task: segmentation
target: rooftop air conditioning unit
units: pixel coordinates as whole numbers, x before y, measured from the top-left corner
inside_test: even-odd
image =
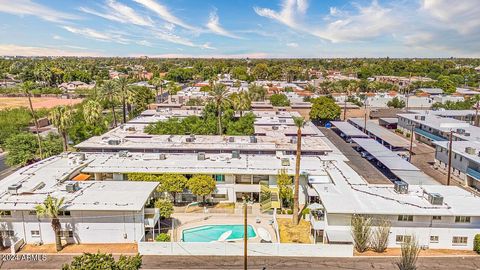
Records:
[[[435,193],[429,193],[428,196],[428,201],[433,205],[443,205],[443,196],[441,194]]]
[[[238,150],[233,150],[232,153],[232,159],[240,159],[240,154]]]
[[[119,157],[123,157],[124,158],[128,157],[129,152],[125,150],[120,151],[118,153]]]
[[[290,139],[290,143],[295,144],[297,143],[297,137],[291,137]]]
[[[205,160],[206,159],[205,154],[205,152],[199,152],[197,156],[197,160]]]
[[[194,138],[190,137],[187,137],[186,140],[186,142],[190,142],[188,143],[194,142]]]
[[[166,155],[163,153],[159,155],[159,159],[162,160],[166,160]]]
[[[408,183],[407,183],[403,181],[399,180],[394,182],[394,188],[395,192],[399,193],[400,194],[407,194],[408,192]]]
[[[119,139],[110,139],[109,141],[108,139],[108,144],[111,145],[119,145],[121,144],[121,140]]]
[[[233,143],[234,141],[235,143],[235,138],[233,137],[229,137],[228,141]]]
[[[9,193],[14,195],[18,195],[18,191],[22,186],[22,184],[20,183],[15,183],[17,184],[13,184],[8,187],[8,191]]]
[[[287,158],[282,158],[281,161],[281,165],[284,166],[290,166],[290,160]]]
[[[286,119],[279,119],[279,122],[282,123],[286,123]]]
[[[80,189],[78,182],[74,182],[76,183],[68,183],[66,186],[66,191],[70,193],[73,193]]]
[[[257,143],[257,138],[254,136],[250,136],[250,143]]]
[[[459,134],[464,134],[465,133],[465,129],[463,129],[459,128],[459,130],[458,128],[456,132]]]
[[[85,153],[79,153],[78,156],[78,160],[83,161],[87,158],[86,157]]]
[[[280,128],[277,126],[272,126],[272,130],[278,130]]]
[[[466,153],[471,155],[475,155],[476,151],[476,149],[472,147],[466,147],[465,150]]]
[[[136,131],[135,127],[133,126],[129,126],[131,127],[127,127],[126,130],[129,131]]]

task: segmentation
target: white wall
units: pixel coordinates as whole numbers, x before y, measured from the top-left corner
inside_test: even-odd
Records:
[[[65,238],[66,241],[72,243],[131,243],[141,241],[144,235],[144,216],[143,211],[137,212],[107,211],[71,211],[71,217],[60,217],[62,230],[73,230],[73,238]],[[48,217],[39,219],[36,215],[30,215],[28,211],[12,211],[12,217],[3,217],[0,223],[2,230],[14,230],[15,236],[11,239],[5,239],[5,244],[10,245],[13,239],[14,241],[23,238],[28,245],[39,242],[48,243],[54,243],[55,239],[53,230],[51,226],[51,221]],[[32,236],[31,231],[40,230],[40,236]]]
[[[138,247],[139,253],[143,255],[182,255],[186,256],[195,255],[202,255],[209,256],[213,255],[222,256],[239,256],[243,255],[243,243],[229,243],[215,242],[205,243],[183,242],[172,242],[168,243],[158,242],[139,242]],[[280,256],[325,257],[349,257],[353,256],[353,245],[312,244],[288,244],[266,243],[248,243],[248,256]]]

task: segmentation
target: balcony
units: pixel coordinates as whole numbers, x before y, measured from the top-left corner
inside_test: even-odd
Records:
[[[472,168],[467,168],[466,174],[471,177],[476,179],[476,180],[480,181],[480,171],[476,170]]]
[[[145,208],[144,215],[145,219],[144,220],[145,228],[154,228],[160,217],[160,214],[159,209],[155,208]]]
[[[415,133],[416,133],[424,137],[425,137],[430,140],[435,141],[445,141],[448,140],[438,135],[436,135],[426,131],[419,128],[415,128]]]

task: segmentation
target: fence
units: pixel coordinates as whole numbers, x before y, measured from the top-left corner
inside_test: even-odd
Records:
[[[139,253],[143,255],[181,255],[186,256],[191,255],[200,256],[198,255],[213,256],[243,256],[243,243],[211,242],[206,243],[184,242],[139,242],[138,247]],[[329,244],[288,244],[266,243],[248,243],[248,256],[271,256],[326,257],[349,257],[353,256],[353,245]]]

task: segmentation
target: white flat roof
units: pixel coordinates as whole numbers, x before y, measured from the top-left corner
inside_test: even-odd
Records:
[[[43,203],[48,194],[58,198],[65,198],[65,210],[140,211],[158,184],[153,182],[139,182],[91,181],[74,181],[81,187],[78,191],[71,193],[66,191],[66,184],[73,182],[69,180],[89,163],[92,159],[86,158],[85,160],[77,162],[79,155],[74,154],[51,157],[20,169],[11,175],[0,181],[0,210],[33,210],[36,205]],[[8,186],[21,183],[21,187],[17,190],[19,195],[13,195],[8,192]]]
[[[371,120],[367,120],[367,131],[386,142],[394,147],[409,148],[410,144],[409,140],[406,139],[381,126],[379,125],[377,121]],[[360,127],[364,128],[364,119],[360,118],[351,118],[347,121],[349,121]]]
[[[452,151],[468,159],[480,164],[480,142],[478,141],[453,141],[452,144]],[[448,141],[434,141],[433,143],[445,149],[448,149]],[[466,152],[466,147],[470,147],[475,150],[475,154],[470,154]]]
[[[232,158],[232,154],[206,154],[206,160],[198,160],[198,155],[185,153],[181,154],[165,154],[165,159],[160,159],[160,154],[129,153],[128,157],[123,157],[116,153],[97,153],[87,155],[93,160],[81,171],[85,173],[130,173],[134,172],[151,173],[172,173],[195,174],[245,174],[268,175],[277,175],[280,170],[285,169],[288,174],[295,174],[295,155],[280,156],[272,155],[260,155],[240,154],[240,159]],[[325,163],[315,156],[302,156],[301,163],[301,172],[317,176],[326,175],[324,167]],[[282,158],[289,161],[288,165],[282,165]]]
[[[331,123],[343,133],[347,136],[350,137],[368,138],[369,136],[360,130],[349,123],[348,122],[338,121],[332,121]]]

